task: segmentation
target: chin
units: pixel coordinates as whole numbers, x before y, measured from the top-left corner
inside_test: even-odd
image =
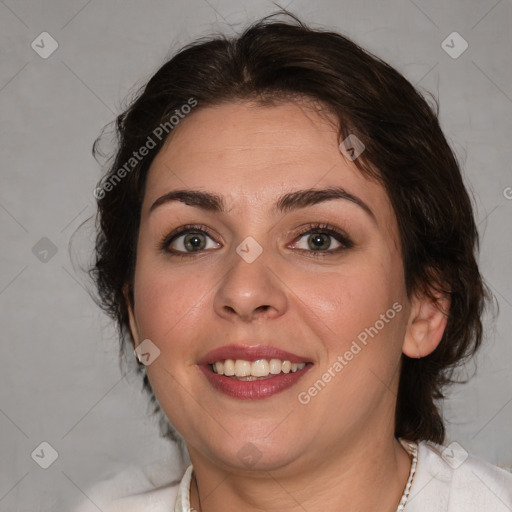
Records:
[[[277,438],[273,437],[271,441],[267,438],[260,438],[247,436],[224,439],[221,446],[209,446],[209,450],[213,458],[218,460],[219,465],[226,467],[227,470],[245,471],[275,471],[292,463],[297,460],[304,451],[288,433],[285,437]],[[225,449],[227,444],[230,449]]]

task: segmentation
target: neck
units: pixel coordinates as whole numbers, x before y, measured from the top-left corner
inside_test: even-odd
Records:
[[[343,448],[343,453],[331,451],[328,456],[318,457],[317,461],[295,461],[293,469],[289,466],[270,471],[255,471],[221,470],[196,454],[191,452],[191,459],[194,466],[194,479],[191,488],[191,506],[199,512],[222,512],[229,510],[284,512],[324,512],[328,510],[342,510],[346,512],[354,512],[362,510],[385,512],[395,512],[399,503],[408,479],[411,461],[409,455],[391,435],[385,438],[375,437],[370,440],[364,439],[364,443],[350,443],[350,449]]]

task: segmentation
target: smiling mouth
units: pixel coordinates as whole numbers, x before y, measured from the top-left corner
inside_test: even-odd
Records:
[[[209,365],[212,372],[216,374],[231,378],[235,380],[246,381],[263,380],[286,374],[299,372],[312,363],[305,362],[297,363],[293,363],[288,360],[284,360],[273,358],[271,359],[259,359],[252,361],[241,359],[232,359],[220,360]]]

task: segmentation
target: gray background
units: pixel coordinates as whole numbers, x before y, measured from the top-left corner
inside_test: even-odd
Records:
[[[276,9],[272,2],[239,0],[144,1],[96,0],[0,0],[0,112],[1,156],[0,217],[2,253],[0,269],[1,362],[0,411],[0,512],[63,510],[106,472],[117,471],[130,464],[146,464],[173,450],[159,438],[156,423],[147,417],[146,400],[131,367],[122,375],[117,358],[117,338],[107,319],[97,309],[84,288],[83,277],[73,269],[67,249],[71,235],[94,211],[93,189],[101,171],[91,155],[91,145],[101,128],[113,119],[126,95],[154,73],[167,55],[195,37],[215,31],[238,32],[247,22]],[[474,195],[482,240],[481,267],[499,302],[501,311],[496,324],[487,323],[488,340],[478,359],[478,372],[468,385],[455,388],[444,408],[449,422],[449,437],[476,455],[503,466],[512,466],[512,346],[509,339],[512,328],[512,238],[511,234],[512,192],[512,37],[512,0],[400,0],[288,1],[281,3],[308,22],[340,30],[397,67],[416,85],[440,97],[442,125],[464,167],[465,176]],[[60,46],[48,59],[42,59],[30,45],[44,30],[50,33]],[[45,440],[58,452],[58,459],[47,469],[40,468],[30,455]],[[440,44],[455,30],[470,44],[467,50],[454,60]],[[79,236],[78,247],[83,256],[90,247],[90,232]],[[58,250],[52,257],[48,241],[38,242],[46,236]]]

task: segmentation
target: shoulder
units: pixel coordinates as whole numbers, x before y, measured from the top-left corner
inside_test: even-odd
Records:
[[[406,510],[413,512],[431,511],[431,510],[451,512],[469,512],[487,510],[495,512],[510,512],[512,508],[512,474],[489,463],[468,454],[459,444],[454,442],[447,446],[443,446],[428,442],[419,442],[418,447],[418,458],[416,474],[414,478]]]
[[[97,512],[99,508],[103,512],[168,512],[173,509],[185,469],[177,472],[169,470],[169,460],[161,460],[143,467],[135,466],[130,466],[118,473],[109,475],[85,491],[83,500],[71,512]]]

